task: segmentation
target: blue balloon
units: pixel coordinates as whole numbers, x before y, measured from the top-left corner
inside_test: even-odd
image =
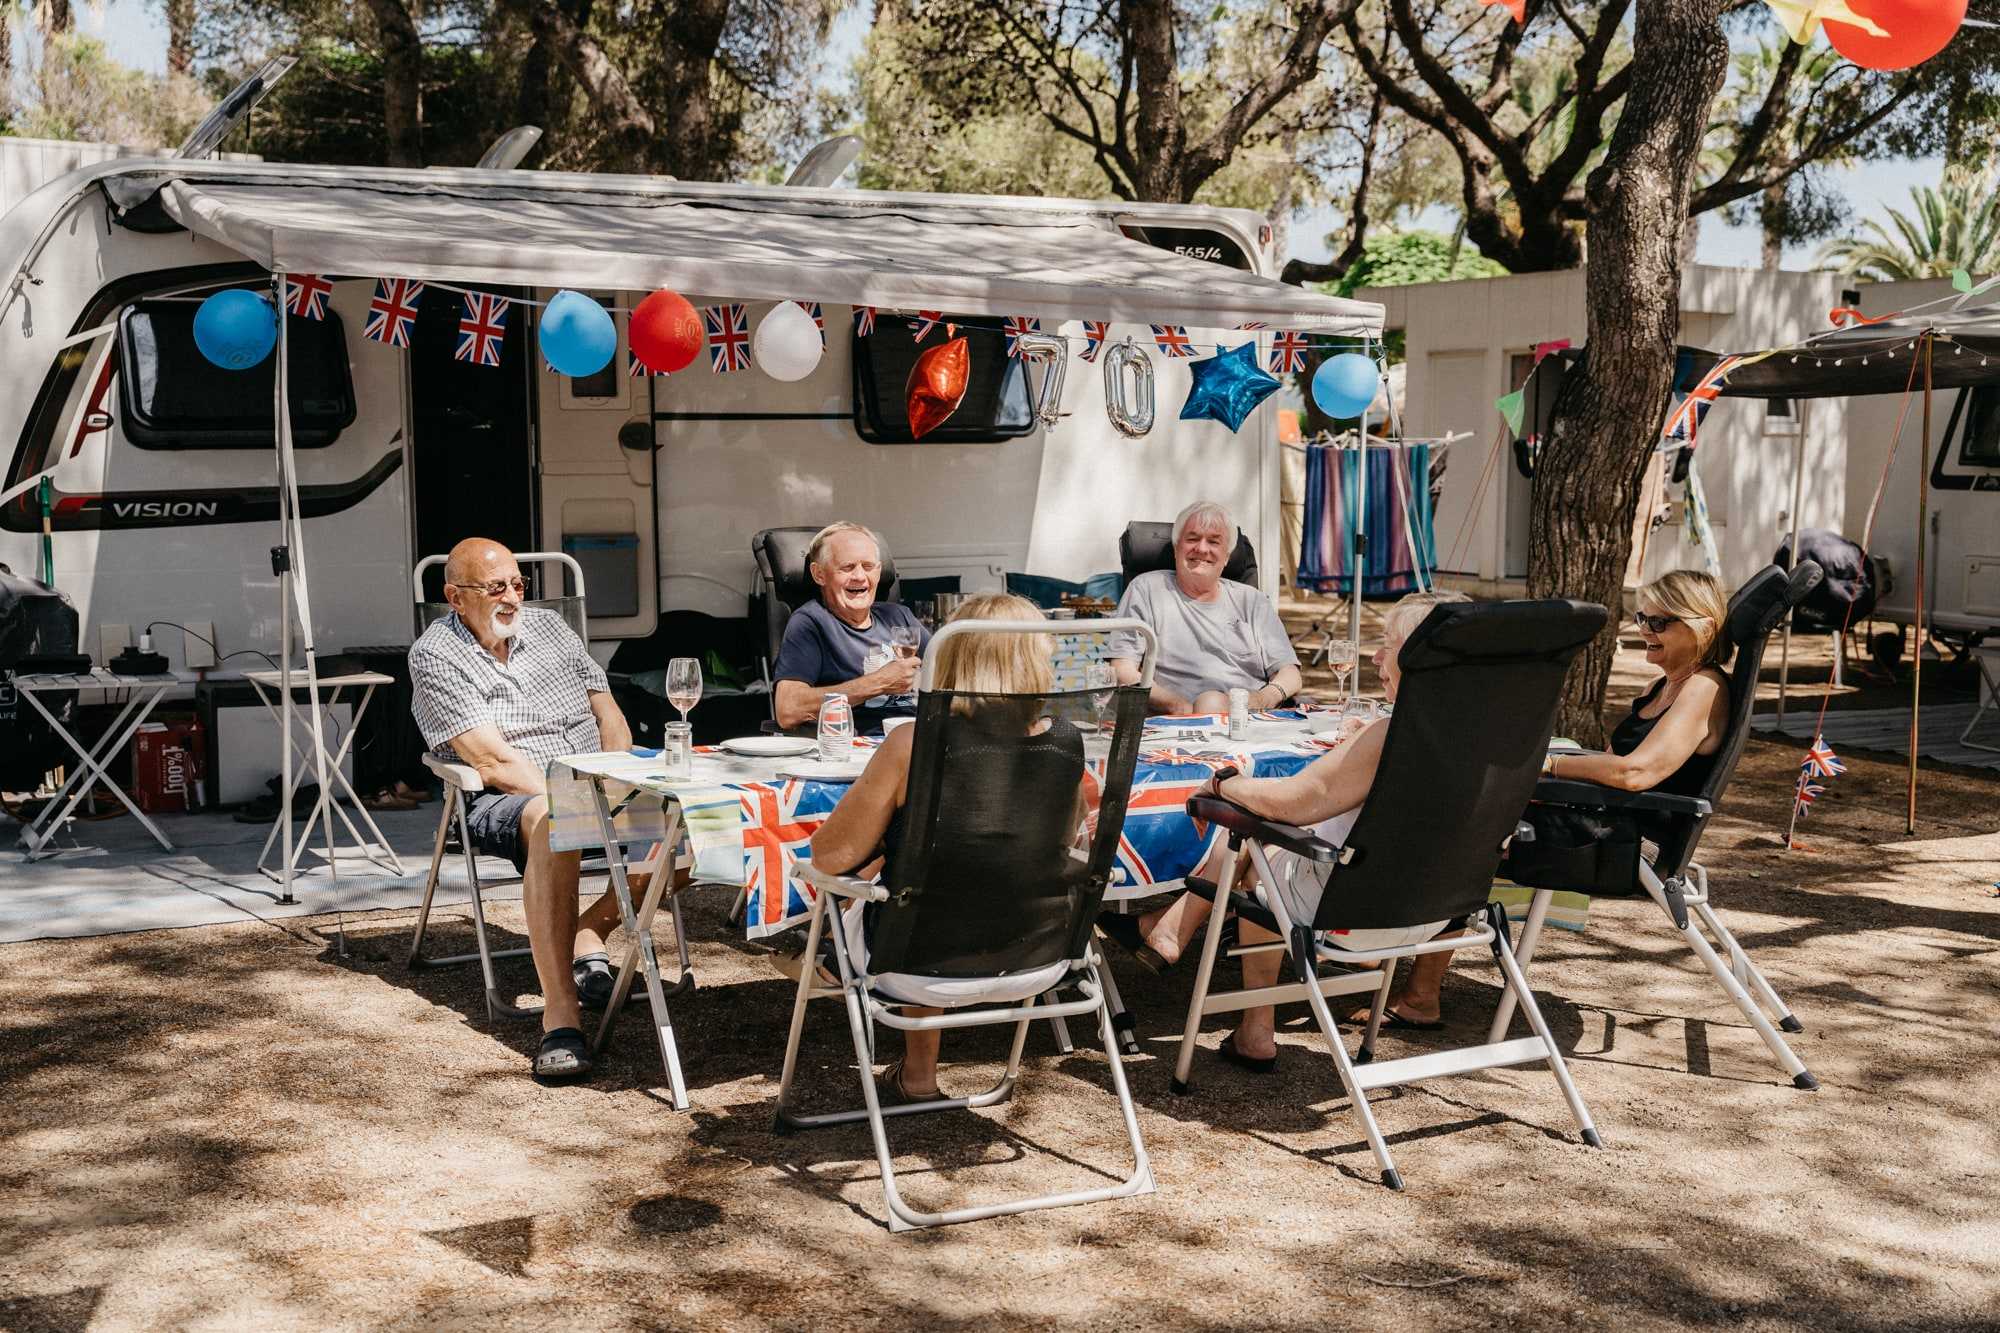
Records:
[[[609,364],[617,349],[616,327],[609,312],[596,301],[576,291],[562,290],[554,296],[543,311],[539,325],[539,341],[544,358],[559,372],[573,378],[593,375]]]
[[[1236,431],[1254,408],[1280,387],[1280,382],[1257,366],[1255,342],[1250,342],[1218,352],[1217,356],[1188,363],[1193,380],[1191,391],[1179,414],[1183,420],[1214,419]]]
[[[193,334],[198,350],[215,365],[226,370],[245,370],[260,364],[271,352],[276,343],[278,328],[274,307],[267,297],[245,289],[229,289],[213,293],[198,306],[193,323]]]
[[[1336,419],[1352,419],[1362,416],[1378,394],[1380,386],[1380,371],[1373,359],[1363,353],[1349,352],[1330,358],[1321,364],[1313,377],[1312,390],[1314,401],[1326,416]]]

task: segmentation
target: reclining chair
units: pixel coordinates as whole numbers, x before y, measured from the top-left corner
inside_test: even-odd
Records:
[[[972,695],[932,688],[936,654],[925,661],[904,812],[906,833],[878,884],[800,864],[798,873],[817,890],[804,955],[811,964],[830,935],[839,982],[829,985],[812,964],[801,969],[775,1112],[775,1132],[867,1121],[872,1134],[893,1232],[1146,1193],[1155,1187],[1114,1035],[1092,925],[1116,854],[1137,758],[1155,650],[1150,630],[1133,620],[1079,624],[1079,633],[1139,632],[1146,642],[1139,685],[1040,695]],[[1136,1166],[1121,1182],[1094,1188],[934,1212],[916,1210],[901,1197],[886,1134],[887,1117],[994,1105],[1011,1097],[1030,1022],[1095,1013]],[[884,1107],[871,1072],[877,1023],[907,1032],[1002,1024],[1015,1028],[1005,1072],[992,1087],[975,1095]],[[859,1109],[814,1115],[795,1114],[790,1103],[808,1002],[818,998],[844,999],[865,1104]],[[1103,721],[1084,758],[1098,774],[1093,783],[1054,746],[1024,747],[1014,740],[1026,718],[1088,721],[1093,713]],[[1016,983],[992,1000],[946,1000],[938,1017],[904,1016],[896,989],[942,978]],[[852,952],[838,907],[849,899],[876,905],[866,964]],[[940,629],[935,643],[962,633],[1046,633],[1045,626],[966,620]],[[1098,795],[1095,823],[1086,822],[1087,847],[1075,847],[1078,793],[1094,787]],[[992,719],[998,713],[1008,742],[996,745]]]
[[[793,612],[819,595],[806,561],[811,542],[821,527],[777,527],[759,531],[752,538],[752,551],[759,578],[759,591],[764,629],[764,663],[766,678],[777,660],[787,624]],[[880,549],[882,568],[876,599],[885,602],[898,600],[897,577],[892,555],[885,544]]]
[[[1208,1014],[1305,999],[1328,1044],[1341,1082],[1360,1120],[1386,1186],[1403,1186],[1366,1096],[1370,1089],[1508,1065],[1546,1062],[1591,1147],[1602,1143],[1511,951],[1504,909],[1488,902],[1493,874],[1536,785],[1569,664],[1605,624],[1607,613],[1597,605],[1551,600],[1438,606],[1401,649],[1402,685],[1372,788],[1344,845],[1334,846],[1304,829],[1263,819],[1234,804],[1208,795],[1189,800],[1190,815],[1224,828],[1232,852],[1247,847],[1259,879],[1250,896],[1231,893],[1241,857],[1230,857],[1217,891],[1219,906],[1209,919],[1171,1088],[1187,1093],[1201,1019]],[[1398,959],[1479,946],[1490,948],[1509,992],[1519,996],[1534,1036],[1374,1063],[1374,1048]],[[1224,993],[1210,991],[1227,917],[1238,914],[1277,934],[1281,942],[1232,946],[1230,956],[1282,950],[1298,976],[1298,983]],[[1291,919],[1266,848],[1276,847],[1332,869],[1313,921]],[[1412,927],[1469,917],[1466,932],[1393,947],[1343,950],[1327,942],[1319,932]],[[1373,990],[1373,1007],[1357,1055],[1350,1060],[1326,997]],[[1379,960],[1380,970],[1319,976],[1319,962]]]
[[[1524,926],[1517,958],[1524,969],[1533,958],[1553,892],[1563,890],[1601,896],[1648,896],[1654,900],[1755,1029],[1797,1087],[1813,1091],[1819,1085],[1780,1034],[1804,1029],[1710,906],[1707,871],[1692,858],[1708,820],[1719,805],[1746,742],[1762,659],[1771,630],[1823,577],[1818,564],[1804,560],[1789,573],[1773,564],[1752,577],[1733,597],[1723,632],[1735,653],[1730,670],[1730,728],[1702,792],[1696,796],[1621,791],[1589,782],[1543,778],[1534,791],[1535,804],[1583,812],[1612,824],[1623,835],[1573,849],[1555,849],[1544,841],[1529,849],[1536,874],[1521,866],[1505,866],[1502,873],[1535,890]],[[1488,1038],[1497,1042],[1506,1032],[1513,1010],[1511,995],[1503,995]],[[1705,925],[1726,956],[1726,962],[1700,928]],[[1758,1002],[1776,1015],[1776,1027]]]
[[[488,940],[482,890],[522,883],[519,874],[483,882],[477,864],[478,855],[466,824],[469,799],[485,790],[477,770],[427,752],[422,756],[424,765],[442,783],[442,806],[418,917],[406,963],[411,970],[457,965],[477,960],[482,967],[488,1023],[501,1019],[526,1020],[540,1017],[539,1009],[516,1007],[499,991],[494,961],[530,955],[528,947],[493,951]],[[454,829],[468,880],[477,952],[429,958],[421,952],[445,854]],[[588,636],[582,569],[571,556],[561,553],[521,553],[514,557],[523,570],[543,577],[548,571],[536,567],[555,564],[568,568],[575,592],[562,596],[560,587],[538,589],[559,594],[525,600],[523,606],[556,611],[587,644]],[[432,555],[419,561],[412,573],[412,587],[419,633],[452,612],[447,602],[425,600],[424,572],[445,562],[446,556]],[[684,991],[694,984],[677,893],[667,895],[679,949],[680,970],[673,993]],[[640,869],[660,874],[663,848],[658,848]],[[585,860],[585,871],[604,871],[602,856]]]
[[[1122,577],[1121,590],[1141,573],[1174,569],[1173,528],[1172,522],[1136,521],[1129,523],[1119,539],[1119,551]],[[1258,585],[1258,568],[1254,547],[1239,528],[1235,547],[1223,571],[1224,578],[1254,586]]]

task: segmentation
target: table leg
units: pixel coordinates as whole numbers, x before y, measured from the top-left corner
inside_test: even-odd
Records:
[[[669,1080],[672,1104],[676,1110],[687,1110],[689,1104],[648,920],[642,923],[636,914],[627,879],[623,852],[616,835],[601,776],[592,776],[590,780],[600,833],[605,848],[611,884],[620,909],[621,920],[629,938],[634,941],[645,974],[647,994],[664,1067]],[[655,874],[649,887],[648,908],[656,907],[666,879],[671,879],[670,867],[668,874]],[[619,983],[614,987],[613,1006],[607,1010],[606,1026],[623,993],[629,992],[628,969],[622,969]],[[678,818],[670,818],[666,832],[669,843],[678,836]],[[606,1027],[600,1027],[600,1042]]]
[[[398,875],[405,873],[402,864],[340,767],[346,760],[358,731],[358,723],[377,687],[369,685],[355,708],[340,745],[330,761],[329,786],[334,790],[321,792],[294,848],[292,870],[297,874],[297,861],[312,840],[313,832],[324,818],[329,872],[336,875],[333,820],[337,816],[357,849],[373,865]],[[337,798],[343,790],[383,851],[377,856]],[[280,827],[275,822],[260,852],[258,867],[267,877],[281,878],[279,872],[265,864]],[[310,744],[297,738],[295,721],[295,735],[285,738],[297,757],[309,761],[311,757]],[[322,704],[313,705],[324,708],[329,718],[345,686],[335,686]],[[257,682],[252,682],[266,708],[282,727],[282,716]],[[292,786],[294,794],[302,785],[311,768],[301,767]]]
[[[155,686],[131,687],[136,691],[94,749],[86,750],[35,697],[32,691],[19,691],[80,757],[84,771],[74,776],[64,787],[70,794],[58,813],[29,849],[28,860],[35,860],[67,816],[90,790],[89,777],[100,778],[164,850],[173,850],[173,845],[121,787],[112,781],[105,768],[105,761],[128,741],[176,682],[170,677]],[[28,840],[24,829],[23,842]]]
[[[54,830],[78,801],[66,799],[73,790],[88,782],[95,772],[86,764],[78,766],[65,765],[69,770],[59,788],[39,815],[24,827],[20,842],[30,848],[30,857],[54,835]],[[17,693],[31,705],[79,758],[87,760],[89,752],[60,723],[29,689],[17,689]],[[128,700],[106,732],[106,737],[116,733],[132,710],[141,701],[138,695]],[[102,745],[103,737],[99,737],[98,745]],[[45,828],[49,830],[46,834],[39,832]]]

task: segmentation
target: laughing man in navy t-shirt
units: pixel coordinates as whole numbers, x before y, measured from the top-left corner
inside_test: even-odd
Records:
[[[773,671],[776,719],[786,731],[813,724],[826,694],[843,693],[853,706],[857,733],[878,730],[883,718],[914,715],[916,680],[929,635],[906,606],[874,601],[881,576],[880,544],[872,532],[860,524],[839,521],[819,531],[808,550],[809,571],[820,592],[820,600],[803,605],[789,620]]]

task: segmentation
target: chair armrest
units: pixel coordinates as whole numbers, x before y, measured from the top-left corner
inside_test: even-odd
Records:
[[[889,899],[888,891],[882,886],[851,875],[829,873],[812,866],[810,862],[795,864],[792,873],[820,892],[844,898],[881,902]]]
[[[1339,858],[1341,849],[1296,826],[1267,820],[1234,803],[1215,796],[1197,795],[1189,799],[1186,809],[1191,818],[1217,825],[1243,837],[1287,850],[1316,862],[1332,862]]]
[[[422,756],[423,764],[444,782],[466,794],[475,794],[484,791],[484,785],[476,769],[464,764],[446,760],[433,754],[427,753]]]
[[[1537,784],[1532,800],[1539,804],[1563,805],[1693,816],[1705,816],[1713,812],[1711,803],[1703,798],[1650,791],[1627,791],[1591,782],[1543,777]]]

